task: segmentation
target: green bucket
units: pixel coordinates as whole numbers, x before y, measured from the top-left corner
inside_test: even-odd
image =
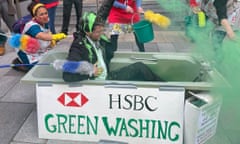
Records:
[[[154,35],[153,30],[152,23],[150,23],[150,22],[146,20],[143,20],[137,23],[133,24],[133,26],[132,26],[135,33],[139,42],[144,43],[148,42],[154,39]]]

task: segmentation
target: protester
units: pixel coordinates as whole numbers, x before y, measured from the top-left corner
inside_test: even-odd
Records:
[[[89,75],[84,75],[77,73],[63,72],[63,79],[67,82],[72,82],[90,79],[101,80],[109,79],[110,80],[124,80],[147,81],[163,81],[159,77],[154,74],[146,65],[140,62],[135,63],[119,69],[114,71],[109,71],[107,65],[105,51],[104,53],[106,43],[110,43],[105,39],[103,39],[104,26],[104,22],[101,21],[101,18],[98,18],[95,13],[91,12],[84,14],[81,21],[81,30],[79,33],[75,33],[75,38],[70,48],[67,60],[72,61],[87,61],[93,65],[93,71],[88,74]]]
[[[55,26],[55,22],[56,10],[59,3],[59,0],[34,0],[37,2],[43,3],[47,9],[48,11],[49,21],[48,25],[51,32],[54,34],[56,33]]]
[[[117,49],[119,33],[120,34],[124,32],[127,33],[132,32],[132,28],[131,26],[132,24],[140,21],[140,18],[139,13],[143,13],[144,12],[141,6],[141,0],[115,0],[109,14],[108,19],[110,31],[111,39],[111,41],[113,45],[113,51],[116,51]],[[145,51],[143,43],[139,42],[135,34],[134,32],[135,41],[139,49],[139,51],[143,52]]]
[[[80,23],[79,23],[82,13],[82,8],[83,0],[63,0],[63,18],[61,32],[65,33],[67,36],[68,32],[68,29],[71,16],[72,5],[74,4],[76,16],[76,31],[79,31],[80,29]]]
[[[101,5],[97,12],[97,13],[100,19],[101,17],[102,21],[106,21],[110,11],[112,7],[115,0],[103,0]]]
[[[234,40],[236,37],[234,30],[235,31],[239,30],[240,26],[240,2],[237,0],[204,0],[189,0],[190,5],[195,13],[199,11],[200,10],[204,11],[209,20],[215,24],[216,26],[214,31],[212,35],[213,36],[214,48],[218,48],[221,46],[222,42],[226,35],[231,39]]]
[[[13,5],[12,0],[0,0],[0,16],[7,26],[9,28],[10,32],[13,32],[12,25],[14,24],[15,20],[15,15],[16,11]],[[4,55],[5,51],[5,42],[0,45],[0,55]],[[1,27],[1,19],[0,21],[0,29]]]
[[[0,56],[4,55],[5,51],[5,44],[7,40],[7,37],[6,37],[4,32],[0,29]]]
[[[24,34],[36,39],[38,40],[39,46],[36,52],[32,53],[19,49],[17,51],[18,58],[17,58],[13,60],[13,64],[33,64],[37,63],[46,52],[52,47],[55,42],[56,41],[60,40],[66,37],[66,35],[62,33],[56,34],[51,34],[51,32],[46,28],[49,20],[48,13],[48,12],[46,8],[43,4],[39,3],[33,1],[33,2],[29,4],[28,9],[33,18],[32,20],[27,23],[24,27],[22,34]],[[15,70],[27,72],[29,70],[34,66],[32,65],[28,65],[30,66],[19,66],[13,67]],[[25,42],[22,39],[21,43]]]

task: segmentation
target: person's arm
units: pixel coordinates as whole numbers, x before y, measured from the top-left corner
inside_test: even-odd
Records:
[[[30,27],[26,32],[26,34],[27,34],[37,39],[48,41],[55,40],[60,40],[66,37],[66,35],[62,33],[55,34],[47,33],[42,31],[39,25],[34,25]]]
[[[144,11],[141,5],[142,5],[142,0],[136,0],[136,4],[138,11],[138,13],[144,13]]]
[[[123,3],[119,2],[120,1],[115,0],[113,4],[114,7],[122,9],[129,13],[133,13],[134,12],[132,7]]]
[[[67,60],[72,61],[79,61],[86,60],[88,56],[85,55],[89,53],[86,52],[86,49],[83,43],[84,42],[80,42],[83,44],[78,44],[80,43],[79,39],[75,39],[72,44],[68,54]],[[89,79],[90,77],[90,75],[84,75],[77,73],[63,72],[63,78],[65,82],[75,82]]]
[[[28,36],[29,35],[32,37],[39,39],[48,41],[52,40],[52,36],[48,33],[43,32],[40,27],[39,25],[33,25],[25,32]]]
[[[106,21],[107,18],[112,7],[115,0],[103,0],[102,4],[97,12],[98,16],[103,20],[101,21]]]
[[[218,17],[219,23],[223,26],[226,31],[229,38],[233,39],[235,36],[233,29],[232,29],[230,24],[227,19],[227,4],[228,0],[216,0],[218,1],[214,1],[214,3],[213,3],[216,9],[216,13]]]
[[[142,0],[136,0],[136,5],[138,9],[139,6],[140,8],[142,4]]]
[[[113,4],[113,6],[117,8],[124,9],[124,11],[127,7],[128,6],[123,3],[119,2],[116,0],[115,0]]]

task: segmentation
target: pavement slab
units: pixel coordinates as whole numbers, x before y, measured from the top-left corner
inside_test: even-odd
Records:
[[[34,106],[34,104],[13,103],[4,102],[0,102],[0,144],[9,144],[14,136],[27,118]]]
[[[37,112],[35,108],[35,106],[33,110],[31,113],[16,135],[13,140],[15,142],[21,142],[35,144],[35,143],[38,144],[46,144],[47,140],[46,139],[42,139],[38,138],[38,134],[37,121]],[[57,144],[56,142],[55,144]]]
[[[29,103],[34,103],[36,102],[35,89],[35,85],[33,84],[20,83],[22,82],[18,83],[12,88],[13,90],[6,94],[6,96],[1,99],[1,101],[6,102],[12,102]]]

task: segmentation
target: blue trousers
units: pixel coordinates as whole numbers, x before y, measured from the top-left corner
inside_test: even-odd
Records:
[[[51,32],[54,34],[56,33],[55,26],[55,19],[57,6],[55,7],[49,8],[48,11],[49,21],[48,25]]]

